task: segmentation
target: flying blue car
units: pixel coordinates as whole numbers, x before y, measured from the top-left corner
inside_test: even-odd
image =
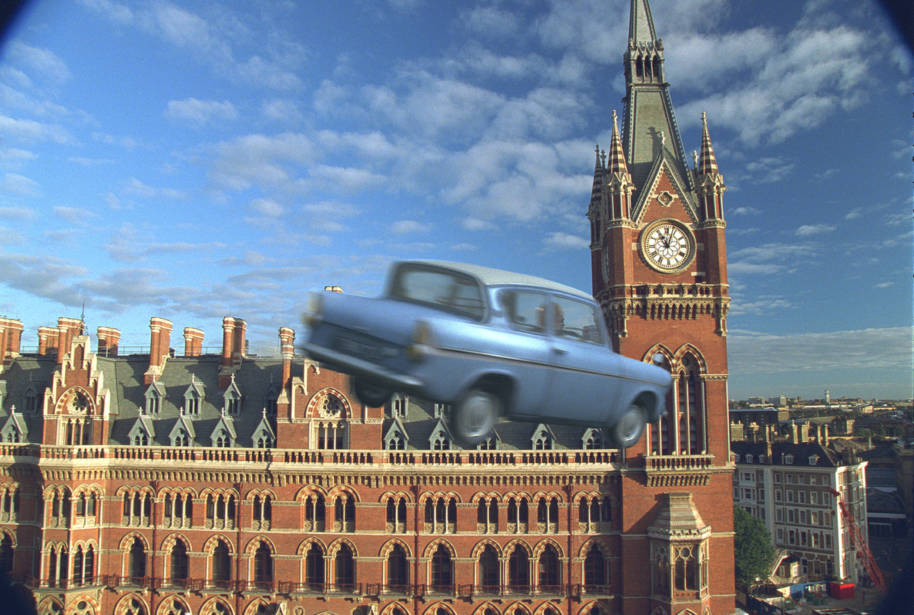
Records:
[[[607,427],[617,448],[628,448],[638,441],[646,423],[656,421],[665,413],[665,401],[672,382],[670,373],[658,366],[613,353],[599,306],[589,294],[545,279],[485,267],[437,261],[407,261],[393,264],[383,297],[369,298],[330,292],[312,293],[304,320],[311,334],[302,347],[308,356],[330,368],[351,375],[355,395],[368,406],[384,406],[394,392],[408,393],[453,405],[449,417],[451,432],[465,446],[473,446],[488,437],[498,419],[504,419]]]

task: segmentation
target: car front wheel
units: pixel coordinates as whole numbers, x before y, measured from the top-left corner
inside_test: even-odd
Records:
[[[470,389],[452,410],[451,429],[454,436],[465,446],[475,446],[489,435],[502,409],[502,403],[497,395],[480,389]]]
[[[632,404],[629,408],[615,424],[610,429],[612,437],[616,446],[621,449],[629,448],[639,440],[643,432],[645,423],[645,413],[643,409],[636,404]]]
[[[390,399],[393,393],[388,389],[365,382],[359,379],[355,379],[354,384],[354,392],[361,402],[371,407],[379,407],[385,405]]]

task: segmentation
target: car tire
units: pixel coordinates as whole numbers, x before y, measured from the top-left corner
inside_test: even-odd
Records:
[[[645,411],[638,404],[632,404],[629,408],[610,429],[611,436],[617,448],[623,449],[628,448],[635,444],[640,439],[645,427]]]
[[[390,399],[392,395],[392,391],[383,387],[371,384],[355,378],[353,387],[356,395],[361,402],[370,407],[380,407],[385,405]]]
[[[496,394],[480,389],[475,388],[469,390],[454,407],[451,414],[450,424],[452,435],[465,447],[474,447],[488,436],[491,432],[497,419],[502,412],[503,404],[501,400]]]

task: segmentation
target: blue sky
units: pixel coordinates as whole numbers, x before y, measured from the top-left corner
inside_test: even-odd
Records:
[[[0,55],[0,312],[25,322],[24,348],[37,345],[37,327],[80,314],[83,301],[91,334],[99,324],[122,329],[122,348],[148,346],[151,315],[173,320],[172,345],[182,351],[184,326],[203,328],[207,348],[220,346],[222,315],[245,318],[254,351],[278,353],[277,327],[296,327],[305,292],[333,283],[352,293],[377,294],[389,262],[412,257],[465,261],[540,275],[590,291],[588,206],[595,144],[608,147],[611,109],[621,109],[628,0],[436,2],[416,0],[308,2],[133,2],[84,0],[32,3],[15,22]],[[729,323],[730,395],[859,395],[886,399],[912,396],[911,60],[874,3],[853,1],[654,0],[652,7],[658,35],[664,39],[667,75],[686,150],[698,149],[700,113],[707,110],[714,147],[728,187],[725,200],[732,307]]]

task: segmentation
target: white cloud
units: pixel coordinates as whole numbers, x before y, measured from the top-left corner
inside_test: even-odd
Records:
[[[846,214],[844,218],[846,220],[852,220],[861,217],[863,209],[862,207],[857,207],[859,208],[855,208]]]
[[[15,173],[6,173],[0,180],[0,192],[4,192],[9,193],[28,196],[37,194],[39,191],[39,184],[35,181],[23,175]]]
[[[461,226],[465,229],[474,231],[483,230],[490,230],[496,228],[494,224],[488,221],[471,216],[463,219],[461,222]]]
[[[809,236],[836,231],[836,226],[824,224],[815,224],[813,225],[802,225],[797,228],[795,232],[797,236]]]
[[[843,369],[857,370],[862,366],[869,368],[910,368],[911,362],[910,342],[912,335],[912,327],[889,327],[815,333],[799,331],[781,335],[758,333],[731,333],[727,336],[730,373],[763,374]]]
[[[26,207],[0,206],[0,219],[12,219],[22,221],[31,220],[36,217],[36,213],[32,208]]]
[[[258,198],[251,201],[251,209],[264,216],[270,218],[275,218],[281,216],[284,212],[284,207],[272,199]]]
[[[271,99],[263,103],[262,108],[262,112],[265,118],[275,121],[290,123],[298,123],[302,121],[304,117],[297,103],[291,100],[281,99]]]
[[[44,80],[54,84],[62,83],[68,81],[72,75],[65,62],[50,50],[31,46],[20,41],[11,41],[7,48],[8,57],[10,61],[27,67]]]
[[[98,217],[98,214],[84,208],[79,208],[67,206],[54,206],[53,211],[56,216],[74,224],[83,225],[87,224],[89,220]]]
[[[732,275],[753,274],[774,274],[795,267],[800,260],[808,259],[815,254],[812,246],[796,243],[769,243],[733,251],[728,256],[727,272]]]
[[[30,141],[50,141],[64,144],[73,142],[72,136],[66,129],[58,125],[42,123],[32,120],[12,118],[4,115],[0,115],[0,133],[5,133],[15,138]]]
[[[730,210],[729,214],[733,215],[741,215],[752,216],[761,214],[761,210],[750,206],[743,206]]]
[[[494,6],[479,6],[463,12],[460,17],[462,23],[469,31],[491,38],[499,38],[515,34],[521,27],[519,15],[515,13],[501,10]]]
[[[431,230],[431,226],[414,220],[401,220],[392,224],[390,228],[391,232],[398,234],[403,234],[419,232],[428,232]]]
[[[887,282],[883,282],[875,284],[874,287],[877,288],[888,288],[894,285],[894,282],[888,281]]]
[[[312,160],[314,149],[311,141],[306,135],[299,133],[283,133],[278,135],[269,136],[261,134],[244,135],[233,140],[217,144],[214,149],[217,157],[209,171],[210,178],[218,188],[230,190],[245,190],[255,185],[261,187],[289,186],[293,176],[286,165],[300,165]]]
[[[563,232],[552,232],[547,235],[546,244],[551,247],[563,249],[570,249],[581,250],[586,249],[591,244],[587,238]]]
[[[234,105],[228,101],[200,100],[192,97],[181,100],[172,100],[167,103],[165,116],[172,119],[184,120],[201,125],[214,120],[234,120],[239,116]]]
[[[183,199],[187,196],[185,192],[171,188],[164,188],[149,186],[136,178],[132,178],[124,184],[123,190],[127,194],[148,199],[162,198],[175,199]]]

